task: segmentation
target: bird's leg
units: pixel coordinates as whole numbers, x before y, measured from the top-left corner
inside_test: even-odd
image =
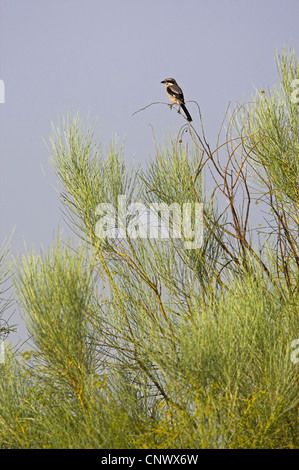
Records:
[[[174,103],[172,104],[168,104],[170,108],[171,111],[172,109],[175,104]],[[180,105],[177,111],[180,115],[181,114],[180,109]]]

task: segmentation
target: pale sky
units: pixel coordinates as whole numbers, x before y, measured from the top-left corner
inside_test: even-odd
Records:
[[[38,249],[51,245],[57,229],[65,227],[60,209],[57,194],[52,186],[55,180],[49,161],[48,145],[52,121],[57,125],[59,118],[78,111],[82,118],[97,118],[97,131],[104,148],[116,133],[121,143],[125,139],[126,157],[145,164],[150,155],[155,155],[150,124],[154,127],[159,144],[171,130],[179,129],[183,122],[179,115],[165,106],[153,106],[132,117],[135,111],[152,102],[166,101],[165,88],[160,82],[167,77],[174,77],[183,89],[186,101],[195,100],[200,104],[208,140],[212,149],[228,103],[250,98],[255,88],[267,88],[277,81],[275,50],[282,51],[285,42],[294,47],[299,55],[299,0],[55,0],[0,0],[0,79],[5,83],[5,104],[0,103],[0,239],[8,238],[15,227],[11,245],[13,253],[24,252],[24,245]],[[194,104],[190,103],[189,112],[195,111]]]

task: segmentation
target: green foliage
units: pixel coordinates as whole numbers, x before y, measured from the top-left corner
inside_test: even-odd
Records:
[[[6,288],[5,284],[9,277],[10,272],[10,268],[8,262],[8,245],[3,244],[0,248],[0,302],[1,300],[0,309],[0,317],[2,316],[9,304],[9,301],[4,299],[2,296],[7,290],[7,286]]]
[[[299,98],[295,99],[294,90],[296,82],[299,78],[299,63],[295,55],[295,51],[286,48],[281,56],[277,53],[277,63],[280,81],[280,86],[270,90],[268,96],[265,92],[254,95],[252,105],[245,107],[241,115],[241,120],[244,134],[250,137],[245,142],[246,148],[255,159],[251,159],[251,165],[259,166],[260,182],[265,182],[265,174],[269,173],[273,188],[277,190],[282,201],[286,204],[294,203],[298,205],[299,193],[299,164],[298,160],[299,146],[299,136],[298,132],[299,124]]]
[[[247,136],[243,143],[243,147],[248,158],[247,162],[254,179],[256,195],[258,193],[257,185],[260,189],[256,201],[268,215],[266,219],[266,235],[271,241],[276,253],[276,265],[275,274],[281,286],[286,285],[289,292],[293,291],[294,295],[298,295],[298,269],[299,257],[298,253],[299,195],[299,133],[299,101],[298,94],[299,64],[294,51],[285,47],[282,56],[277,53],[277,64],[280,81],[280,86],[269,91],[269,96],[263,92],[254,96],[252,104],[242,108],[239,115],[241,126],[238,131]]]
[[[40,254],[28,253],[19,260],[14,281],[17,295],[33,344],[33,350],[18,358],[11,352],[0,369],[0,447],[9,448],[298,448],[298,364],[291,360],[292,342],[298,334],[298,240],[295,233],[298,210],[297,178],[298,142],[285,133],[285,126],[294,133],[299,113],[288,98],[295,58],[284,55],[278,59],[282,89],[275,89],[268,98],[258,95],[254,104],[235,113],[229,123],[225,144],[218,144],[212,153],[204,135],[203,125],[201,135],[190,123],[183,127],[176,139],[169,138],[162,149],[155,145],[156,155],[142,172],[126,165],[123,153],[114,142],[105,154],[98,144],[93,132],[77,118],[64,122],[64,129],[52,132],[52,160],[61,184],[60,196],[69,223],[81,240],[81,245],[63,244],[59,237],[51,250]],[[126,195],[126,205],[141,201],[148,210],[153,203],[166,204],[203,203],[204,236],[201,247],[190,248],[186,241],[190,241],[181,223],[181,237],[172,236],[173,218],[169,221],[170,238],[137,238],[128,227],[137,223],[132,212],[126,214],[126,229],[122,237],[99,239],[97,235],[98,205],[105,202],[119,209],[119,195]],[[268,225],[267,238],[260,243],[252,234],[252,200],[258,190]],[[204,181],[210,174],[214,187],[206,193]],[[226,162],[218,156],[225,147]],[[191,140],[189,145],[182,142],[186,134]],[[234,125],[237,114],[242,127]]]
[[[14,327],[10,324],[9,320],[6,315],[6,320],[4,317],[7,311],[12,305],[13,301],[9,295],[10,283],[9,285],[10,278],[10,274],[11,268],[9,264],[9,244],[3,243],[0,249],[0,348],[2,345],[2,354],[3,352],[3,343],[10,332],[14,331]],[[1,358],[1,352],[0,355]]]

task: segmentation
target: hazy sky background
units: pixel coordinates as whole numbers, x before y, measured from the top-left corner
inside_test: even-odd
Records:
[[[255,88],[266,89],[277,81],[275,50],[282,51],[285,41],[299,52],[299,0],[67,0],[0,0],[0,77],[5,83],[5,103],[0,105],[0,239],[8,238],[15,227],[11,245],[13,255],[24,251],[24,245],[37,249],[51,245],[58,227],[65,227],[54,187],[55,177],[50,165],[47,146],[51,132],[51,122],[58,126],[58,119],[78,111],[82,118],[98,119],[96,128],[101,142],[106,146],[116,133],[121,143],[125,139],[126,157],[145,164],[154,151],[150,123],[154,127],[159,144],[169,132],[179,128],[183,123],[182,117],[165,106],[153,106],[131,117],[135,111],[154,101],[167,101],[164,85],[159,82],[167,77],[175,77],[183,89],[186,100],[195,100],[200,104],[208,140],[212,149],[228,103],[250,98]],[[195,104],[188,105],[191,114],[195,114]]]

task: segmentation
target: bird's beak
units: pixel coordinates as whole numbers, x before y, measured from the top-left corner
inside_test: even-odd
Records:
[[[164,79],[163,81],[160,82],[164,84],[166,83]]]

